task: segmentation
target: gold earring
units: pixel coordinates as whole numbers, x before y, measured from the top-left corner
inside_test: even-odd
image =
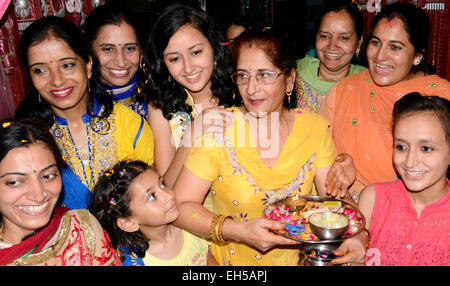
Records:
[[[91,92],[89,80],[87,82],[88,93],[90,94]]]
[[[218,68],[217,67],[217,61],[215,59],[214,64],[214,69]]]
[[[292,91],[288,91],[289,92],[286,92],[287,97],[288,95],[288,103],[292,102],[291,101],[291,99]]]
[[[38,96],[38,100],[40,104],[41,102],[41,96],[39,92]]]
[[[168,82],[171,82],[171,76],[169,74],[168,78]]]

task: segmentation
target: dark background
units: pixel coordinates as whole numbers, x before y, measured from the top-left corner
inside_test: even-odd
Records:
[[[261,28],[268,26],[283,30],[289,35],[293,42],[299,57],[303,57],[310,49],[314,48],[314,19],[320,7],[326,0],[172,0],[125,0],[110,0],[107,2],[117,4],[137,16],[135,19],[140,30],[140,38],[145,39],[150,28],[151,23],[162,8],[173,2],[179,2],[200,8],[204,8],[225,31],[226,24],[231,18],[239,15],[244,17],[250,23],[252,27]]]

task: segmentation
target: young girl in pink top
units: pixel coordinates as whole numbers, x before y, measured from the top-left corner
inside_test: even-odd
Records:
[[[361,194],[358,204],[366,219],[366,225],[371,237],[365,257],[365,264],[372,266],[385,266],[450,265],[450,181],[446,176],[450,162],[450,101],[436,96],[422,96],[416,92],[406,95],[395,104],[393,122],[394,147],[393,162],[400,179],[391,182],[379,183],[366,187]],[[360,251],[367,239],[361,235],[353,243],[347,242],[342,245],[336,254],[348,252],[346,256],[334,262],[362,262],[364,258]]]

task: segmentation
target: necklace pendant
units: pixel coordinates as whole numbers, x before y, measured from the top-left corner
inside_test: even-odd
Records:
[[[64,136],[64,132],[63,131],[60,127],[56,127],[53,132],[53,134],[56,138],[60,139]]]
[[[98,120],[93,124],[93,126],[92,127],[95,132],[100,133],[102,131],[103,131],[105,125],[102,121]]]

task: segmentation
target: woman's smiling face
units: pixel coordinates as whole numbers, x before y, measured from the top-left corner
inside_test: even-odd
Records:
[[[191,25],[187,24],[177,30],[170,39],[166,48],[163,53],[163,60],[172,78],[193,94],[209,91],[211,83],[210,79],[214,68],[214,54],[213,49],[208,39],[196,28]]]
[[[362,41],[359,40],[356,33],[353,20],[347,11],[343,10],[337,12],[329,12],[323,16],[316,38],[315,44],[317,56],[320,60],[320,67],[332,72],[336,72],[349,67],[351,60]]]
[[[93,49],[99,60],[101,68],[101,80],[102,82],[111,86],[123,86],[129,83],[135,75],[139,68],[140,62],[142,58],[142,54],[138,39],[136,34],[134,28],[125,22],[121,22],[119,25],[109,24],[104,26],[100,29],[96,38],[92,43]]]
[[[372,37],[369,41],[367,49],[367,58],[369,71],[373,80],[377,85],[384,86],[388,86],[393,85],[402,81],[410,79],[411,75],[411,67],[418,64],[422,58],[421,54],[416,52],[412,44],[409,39],[408,33],[405,28],[404,24],[399,18],[395,17],[391,19],[384,18],[379,21],[374,30]]]
[[[0,210],[5,237],[16,241],[7,241],[10,242],[18,242],[25,236],[46,225],[50,219],[62,188],[61,179],[54,155],[44,143],[38,142],[22,147],[20,147],[10,150],[0,163]],[[13,236],[9,235],[13,232]]]
[[[33,85],[39,93],[52,107],[55,112],[62,111],[78,107],[80,105],[87,105],[88,99],[88,80],[91,73],[92,64],[92,60],[87,63],[78,55],[76,54],[64,40],[51,36],[42,41],[29,47],[28,54],[29,72]]]
[[[403,115],[397,122],[394,131],[394,153],[393,160],[396,168],[409,191],[422,191],[431,188],[438,182],[445,179],[447,169],[450,163],[450,146],[441,122],[435,114],[431,112],[417,112],[410,114]]]

